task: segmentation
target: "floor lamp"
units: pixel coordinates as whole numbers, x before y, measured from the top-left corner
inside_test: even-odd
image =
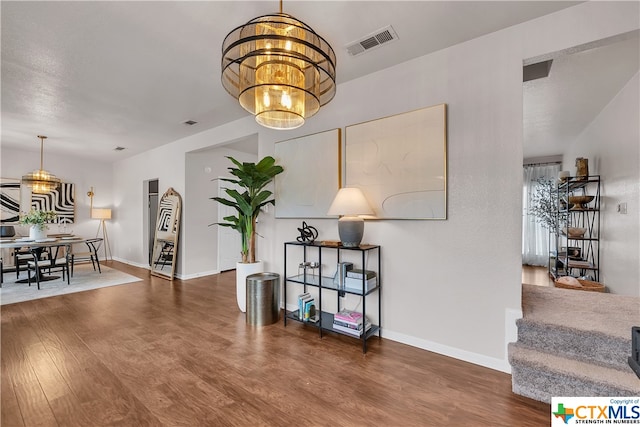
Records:
[[[91,219],[100,219],[100,223],[96,235],[97,238],[100,233],[100,229],[102,229],[102,236],[104,240],[105,248],[105,258],[112,260],[112,256],[109,242],[107,233],[105,220],[111,219],[112,215],[112,210],[104,208],[93,208],[91,214]]]

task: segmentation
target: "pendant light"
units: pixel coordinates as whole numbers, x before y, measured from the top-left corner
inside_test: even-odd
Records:
[[[43,147],[44,141],[48,136],[37,135],[40,140],[40,169],[23,176],[21,182],[24,185],[30,187],[33,193],[40,194],[45,194],[57,189],[61,182],[59,178],[43,169]]]
[[[279,13],[260,16],[233,30],[224,39],[222,47],[222,85],[230,95],[237,99],[242,107],[254,115],[256,120],[260,125],[274,129],[294,129],[304,124],[305,119],[317,113],[321,107],[333,99],[336,91],[335,78],[336,56],[331,46],[310,27],[292,16],[283,13],[281,0]]]

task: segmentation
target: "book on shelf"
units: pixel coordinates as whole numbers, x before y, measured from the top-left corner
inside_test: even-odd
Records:
[[[358,324],[362,324],[363,320],[363,316],[362,313],[352,310],[342,309],[341,311],[334,314],[334,321],[337,320],[345,322]]]
[[[341,332],[355,337],[359,337],[363,334],[364,330],[362,328],[358,329],[352,329],[348,327],[341,326],[334,323],[333,325],[333,329]],[[370,330],[372,325],[368,320],[366,323],[366,331]]]
[[[313,298],[308,292],[306,293],[300,294],[298,297],[298,316],[300,320],[304,320],[304,314],[305,308],[304,303],[308,300]]]
[[[583,260],[574,260],[570,259],[569,262],[569,267],[572,268],[579,268],[581,267],[586,268],[590,268],[594,266],[591,262]]]
[[[353,269],[346,272],[347,279],[348,278],[364,279],[362,278],[371,279],[375,277],[376,277],[376,273],[374,271],[357,269]]]
[[[304,304],[304,311],[303,320],[305,321],[309,321],[316,318],[316,314],[315,301],[312,297],[310,300],[306,300]]]
[[[336,325],[349,328],[352,329],[358,330],[358,329],[362,330],[363,324],[361,323],[356,323],[346,322],[339,320],[334,319],[333,324]]]
[[[355,278],[347,276],[345,279],[345,289],[356,292],[367,292],[372,289],[377,285],[377,277],[374,276],[373,278],[364,280],[364,291],[363,288],[363,278]]]

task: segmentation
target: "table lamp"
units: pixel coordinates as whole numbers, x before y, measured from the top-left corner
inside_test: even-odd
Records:
[[[100,230],[102,227],[102,233],[105,246],[105,259],[111,259],[111,251],[107,233],[106,228],[105,220],[111,219],[112,215],[112,210],[107,208],[93,208],[91,211],[91,219],[100,219],[100,223],[96,235],[97,238],[100,234]]]
[[[364,231],[364,220],[358,215],[371,215],[374,213],[367,201],[363,193],[359,188],[351,187],[346,187],[338,190],[338,192],[328,211],[328,215],[340,215],[338,226],[339,235],[342,245],[346,247],[355,247],[359,246],[362,240]]]

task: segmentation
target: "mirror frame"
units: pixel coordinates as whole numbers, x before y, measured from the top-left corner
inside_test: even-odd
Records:
[[[182,198],[171,186],[160,198],[156,224],[155,231],[152,260],[150,267],[151,275],[161,277],[170,280],[174,279],[177,257],[180,225]],[[171,245],[170,272],[165,272],[163,268],[169,264],[166,259],[162,261],[164,267],[159,269],[155,267],[161,262],[160,258],[166,245]],[[168,223],[172,224],[173,232],[166,231],[163,226]],[[170,210],[166,202],[172,199]],[[168,238],[172,235],[172,239]],[[163,201],[165,205],[163,208]]]

